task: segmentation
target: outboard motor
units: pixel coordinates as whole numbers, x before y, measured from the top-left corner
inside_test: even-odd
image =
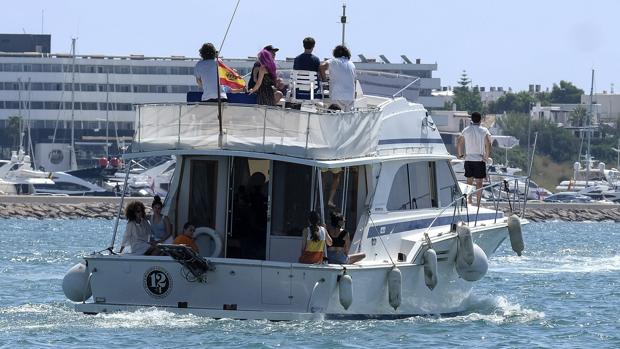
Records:
[[[81,302],[86,300],[91,297],[92,293],[89,281],[89,274],[85,262],[80,262],[68,270],[63,279],[62,288],[65,295],[69,300],[76,302]]]

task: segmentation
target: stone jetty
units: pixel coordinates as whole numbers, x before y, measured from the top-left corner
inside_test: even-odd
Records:
[[[114,197],[69,197],[47,196],[0,196],[0,218],[71,219],[97,218],[102,219],[113,219],[117,216],[120,198]],[[528,203],[526,209],[526,218],[533,222],[557,220],[566,221],[611,221],[620,222],[620,204],[576,204],[554,203]],[[131,201],[138,200],[142,201],[147,208],[147,214],[150,213],[150,205],[153,198],[125,198],[124,205]],[[502,204],[499,208],[507,214],[510,210],[507,204]]]
[[[87,218],[112,219],[117,216],[120,198],[114,197],[70,197],[48,196],[0,196],[0,218],[24,218],[47,219],[82,219]],[[150,205],[153,198],[144,198],[125,198],[123,206],[132,201],[138,200],[143,202],[147,209],[147,214],[150,213]]]

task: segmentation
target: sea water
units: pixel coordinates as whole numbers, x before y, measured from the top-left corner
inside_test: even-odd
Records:
[[[273,322],[263,321],[216,320],[189,315],[176,315],[162,310],[147,308],[137,312],[91,315],[77,313],[63,295],[61,284],[64,273],[85,254],[104,249],[111,241],[114,222],[105,220],[0,220],[0,348],[38,347],[81,348],[99,348],[158,347],[167,348],[198,347],[221,348],[439,348],[450,347],[485,348],[620,348],[620,223],[579,223],[553,222],[530,224],[524,227],[525,253],[517,258],[506,241],[490,260],[489,272],[475,287],[464,313],[448,317],[436,316],[416,317],[402,320],[320,321]]]

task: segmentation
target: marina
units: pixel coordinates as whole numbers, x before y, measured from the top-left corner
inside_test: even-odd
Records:
[[[620,96],[614,90],[620,52],[598,32],[611,32],[615,4],[600,5],[597,11],[529,1],[492,7],[478,1],[446,6],[397,0],[393,3],[273,2],[195,3],[190,6],[123,4],[58,4],[40,11],[40,33],[34,11],[43,5],[26,0],[5,5],[8,16],[0,32],[0,348],[182,348],[406,348],[413,347],[530,348],[617,348],[620,269]],[[553,33],[553,55],[542,55],[550,46],[530,38]],[[77,32],[67,27],[77,21]]]

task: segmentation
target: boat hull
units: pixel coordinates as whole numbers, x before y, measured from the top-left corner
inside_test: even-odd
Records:
[[[85,258],[90,276],[90,283],[93,294],[93,302],[76,304],[76,310],[85,313],[94,313],[137,310],[146,307],[156,307],[180,314],[188,313],[217,318],[286,320],[310,320],[328,318],[354,319],[361,318],[398,318],[430,314],[452,314],[462,312],[474,284],[460,278],[455,269],[457,246],[457,235],[451,235],[433,245],[438,254],[437,275],[439,282],[432,291],[427,287],[424,280],[424,267],[421,263],[389,262],[368,264],[340,265],[327,264],[313,265],[293,263],[216,258],[208,260],[215,269],[206,272],[202,281],[198,280],[181,264],[169,257],[94,255]],[[506,227],[478,228],[472,232],[475,241],[488,255],[492,254],[507,236]],[[396,265],[402,273],[401,303],[395,310],[390,304],[388,297],[388,274]],[[347,309],[343,308],[339,296],[339,277],[346,273],[352,278],[352,305]]]

